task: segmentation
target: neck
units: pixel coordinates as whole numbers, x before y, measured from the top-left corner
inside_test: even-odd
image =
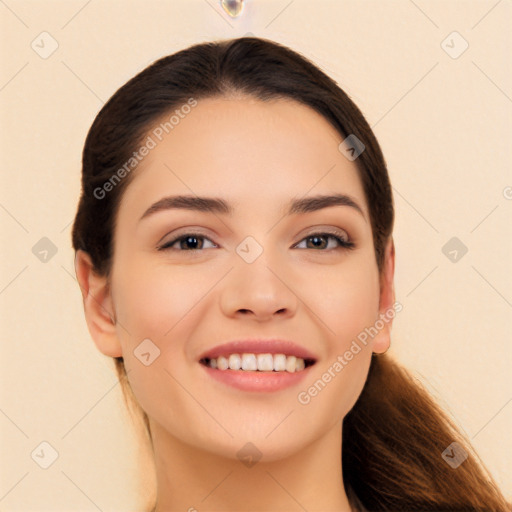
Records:
[[[225,512],[242,510],[246,512],[293,510],[352,512],[343,484],[341,462],[341,422],[321,438],[288,458],[269,462],[258,461],[253,465],[200,450],[173,437],[159,425],[151,421],[151,427],[157,482],[157,504],[154,512],[187,511],[192,512],[202,510]]]

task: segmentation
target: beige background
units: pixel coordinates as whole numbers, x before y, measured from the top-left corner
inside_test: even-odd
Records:
[[[137,493],[140,480],[150,495],[154,477],[150,471],[139,474],[138,452],[145,453],[126,414],[111,360],[98,353],[86,329],[79,290],[74,278],[70,231],[80,188],[80,159],[85,135],[99,109],[118,87],[155,59],[200,41],[240,36],[249,32],[281,42],[307,55],[342,86],[364,112],[382,146],[389,168],[396,199],[397,297],[405,309],[396,317],[392,353],[425,383],[468,436],[506,494],[512,500],[512,441],[511,316],[512,308],[512,218],[511,131],[512,95],[510,22],[512,10],[510,1],[364,1],[249,0],[243,17],[231,20],[214,0],[160,1],[4,1],[0,2],[2,61],[0,72],[1,154],[0,224],[2,234],[0,296],[2,330],[0,422],[1,445],[0,511],[92,510],[115,511],[140,509],[144,500]],[[444,244],[455,236],[469,251],[454,262]],[[34,247],[43,236],[51,240],[58,252],[45,257]],[[51,448],[39,446],[45,440],[59,453],[55,462],[45,470],[38,464],[50,460]],[[58,44],[58,49],[44,60],[39,54],[50,51],[52,42],[45,30]],[[459,57],[465,39],[470,46]]]

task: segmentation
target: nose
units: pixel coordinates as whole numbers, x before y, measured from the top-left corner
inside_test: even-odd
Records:
[[[267,322],[275,317],[284,319],[293,317],[296,312],[299,300],[293,289],[293,279],[289,272],[277,267],[271,268],[266,259],[262,258],[250,264],[243,261],[237,263],[236,267],[228,276],[221,294],[221,309],[226,316],[234,318],[239,317],[247,317],[259,322]]]

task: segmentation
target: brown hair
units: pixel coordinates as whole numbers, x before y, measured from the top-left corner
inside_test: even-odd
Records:
[[[156,121],[191,100],[240,93],[264,100],[283,98],[294,100],[312,108],[333,125],[343,138],[354,135],[363,142],[365,149],[356,160],[370,215],[377,264],[382,276],[385,246],[392,234],[394,215],[392,192],[385,161],[378,142],[360,110],[336,83],[302,55],[278,43],[255,37],[235,39],[198,44],[156,61],[122,86],[101,109],[90,128],[83,150],[82,191],[72,233],[73,248],[90,254],[96,273],[107,276],[111,271],[116,214],[123,192],[132,178],[134,172],[125,172],[104,195],[98,193],[104,186],[130,158]],[[387,355],[373,355],[367,380],[358,401],[344,419],[342,459],[344,483],[352,503],[376,511],[432,511],[451,510],[504,512],[510,508],[487,470],[457,428],[419,383]],[[123,357],[114,358],[126,402],[141,415],[151,440],[148,417],[138,404],[127,381]],[[470,456],[455,470],[443,460],[441,454],[455,440],[462,446]]]

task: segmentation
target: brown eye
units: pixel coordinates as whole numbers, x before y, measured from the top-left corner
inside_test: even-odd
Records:
[[[200,250],[204,248],[204,240],[207,240],[211,242],[209,239],[199,234],[192,233],[188,233],[184,235],[174,239],[170,241],[159,247],[159,250],[169,250],[169,249],[181,251],[193,251]],[[173,248],[173,246],[180,242],[178,245],[179,248]],[[215,246],[215,244],[211,243]]]
[[[307,241],[306,249],[325,249],[329,247],[329,240],[333,239],[338,246],[330,247],[329,250],[340,249],[352,249],[355,245],[354,243],[340,236],[330,233],[316,233],[309,235],[300,242]]]

